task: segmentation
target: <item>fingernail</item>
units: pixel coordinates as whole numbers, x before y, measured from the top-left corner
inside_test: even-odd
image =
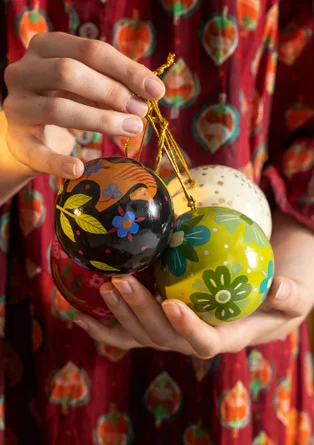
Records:
[[[119,298],[115,291],[101,291],[101,294],[103,298],[108,305],[115,305],[119,302]]]
[[[125,118],[122,122],[122,130],[127,133],[136,135],[142,132],[143,128],[143,123],[140,119],[130,118]]]
[[[75,163],[71,163],[67,162],[62,165],[62,170],[65,175],[70,176],[75,176],[76,174],[76,165]]]
[[[288,281],[281,281],[281,282],[276,293],[275,294],[275,299],[281,301],[288,299],[291,294],[292,290],[292,286],[290,282]],[[274,287],[276,288],[276,283],[274,283]]]
[[[168,317],[172,319],[179,320],[182,316],[181,310],[180,308],[177,304],[171,303],[165,303],[164,302],[163,307]]]
[[[88,332],[89,329],[86,323],[85,323],[81,320],[73,320],[76,325],[77,325],[84,330]]]
[[[126,110],[128,113],[135,114],[141,117],[145,117],[148,111],[148,108],[145,102],[134,97],[131,97],[128,101],[126,105]]]
[[[165,92],[165,88],[162,82],[156,78],[152,77],[147,77],[144,82],[144,86],[147,93],[154,98],[157,99],[161,98],[164,94]]]
[[[127,296],[131,296],[133,293],[132,287],[130,285],[127,281],[121,279],[113,278],[112,280],[112,284],[117,287],[118,291],[123,295]]]

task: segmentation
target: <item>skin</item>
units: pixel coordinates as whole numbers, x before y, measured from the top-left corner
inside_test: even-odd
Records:
[[[5,73],[5,79],[8,89],[8,96],[4,103],[4,109],[7,122],[6,142],[2,149],[4,161],[1,166],[0,194],[2,202],[6,201],[26,182],[35,175],[44,173],[52,174],[71,179],[80,177],[83,172],[83,162],[70,156],[76,138],[83,131],[92,131],[117,136],[135,136],[143,130],[142,118],[147,114],[147,105],[135,95],[145,99],[158,100],[165,94],[164,84],[147,68],[123,55],[107,43],[72,36],[62,33],[43,33],[37,35],[32,39],[24,57],[17,62],[9,65]]]
[[[76,137],[83,131],[95,131],[109,135],[132,136],[142,132],[142,119],[147,110],[145,103],[134,98],[134,94],[146,99],[159,100],[165,92],[164,84],[148,69],[122,55],[108,44],[59,33],[42,33],[33,38],[24,57],[7,68],[5,77],[9,92],[4,105],[5,115],[0,113],[0,140],[1,152],[0,175],[0,205],[8,200],[34,176],[42,174],[52,174],[65,178],[79,178],[83,171],[83,162],[70,156]],[[76,323],[87,331],[91,337],[124,349],[144,347],[175,351],[203,358],[210,358],[221,352],[236,352],[248,346],[283,338],[305,319],[313,305],[314,288],[311,275],[314,268],[314,235],[295,220],[278,212],[274,216],[274,231],[272,242],[275,254],[277,276],[267,300],[259,310],[244,320],[215,328],[201,321],[187,306],[176,300],[167,300],[162,305],[132,276],[117,278],[101,287],[102,296],[122,326],[107,327],[83,314],[77,316]]]

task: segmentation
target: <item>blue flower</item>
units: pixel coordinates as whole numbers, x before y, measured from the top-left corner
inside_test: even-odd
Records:
[[[194,247],[203,245],[209,241],[211,235],[210,230],[206,227],[198,224],[204,216],[202,215],[194,218],[190,215],[183,215],[178,221],[176,225],[168,248],[163,256],[162,261],[163,267],[168,266],[171,273],[177,277],[181,276],[186,272],[187,266],[187,260],[194,262],[198,262],[199,260],[198,255]]]
[[[273,280],[274,274],[274,265],[273,261],[269,261],[268,268],[268,273],[265,279],[261,282],[259,290],[260,293],[263,294],[262,300],[264,300],[266,297],[271,286]]]
[[[119,189],[118,184],[114,183],[110,183],[112,184],[109,184],[108,188],[102,190],[102,196],[105,198],[111,198],[117,199],[122,197],[122,193]]]
[[[98,162],[90,163],[86,164],[84,170],[84,174],[88,174],[97,173],[99,172],[102,166],[102,162],[100,161],[96,161]]]
[[[135,222],[135,215],[133,212],[127,211],[124,216],[116,216],[114,217],[112,222],[113,226],[117,229],[117,235],[121,238],[123,238],[127,236],[132,235],[137,233],[139,229],[139,225]]]

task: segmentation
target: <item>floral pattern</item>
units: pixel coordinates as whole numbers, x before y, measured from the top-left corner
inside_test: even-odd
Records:
[[[201,246],[208,242],[211,235],[210,231],[207,227],[197,224],[202,220],[203,215],[192,218],[192,215],[185,215],[177,220],[169,246],[163,258],[163,269],[168,265],[170,271],[176,278],[185,274],[187,265],[187,260],[194,262],[198,262],[199,260],[197,252],[192,246]]]
[[[271,286],[274,276],[274,265],[273,261],[270,261],[268,265],[268,270],[267,275],[260,285],[259,292],[264,295],[263,296],[262,299],[264,300]]]
[[[117,228],[117,233],[118,237],[123,238],[127,236],[131,238],[131,235],[133,235],[137,233],[139,229],[139,225],[137,223],[135,219],[135,215],[133,212],[127,211],[124,216],[116,216],[114,217],[112,223],[116,230]]]
[[[122,193],[119,189],[119,188],[118,184],[114,183],[110,184],[109,184],[108,188],[102,190],[102,196],[105,198],[112,198],[117,199],[122,197]]]
[[[248,297],[252,291],[252,287],[248,282],[247,276],[238,276],[235,280],[231,281],[231,275],[228,268],[224,266],[219,266],[215,271],[211,270],[208,270],[203,273],[203,280],[209,292],[209,293],[196,292],[190,296],[195,311],[200,312],[215,312],[215,317],[222,321],[227,321],[240,315],[241,309],[236,303]]]
[[[90,163],[86,165],[85,166],[84,170],[84,174],[89,174],[98,173],[100,170],[102,166],[102,164],[99,160],[98,162]]]

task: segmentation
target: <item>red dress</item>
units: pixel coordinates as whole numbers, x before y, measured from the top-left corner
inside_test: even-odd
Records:
[[[53,206],[59,181],[56,177],[38,177],[0,210],[0,356],[1,360],[0,379],[0,444],[13,445],[35,444],[54,445],[192,445],[308,445],[313,443],[313,368],[306,324],[283,340],[203,361],[177,354],[143,350],[125,352],[93,341],[72,322],[74,311],[57,292],[50,274],[48,258],[53,234]],[[242,170],[257,182],[262,179],[267,190],[272,190],[276,205],[314,230],[314,95],[312,66],[314,46],[314,17],[311,0],[144,0],[8,0],[1,7],[1,56],[11,62],[21,58],[33,33],[49,30],[59,30],[110,42],[123,53],[154,69],[163,63],[170,51],[176,53],[178,62],[167,82],[167,92],[161,106],[190,165],[223,164]],[[88,133],[77,144],[74,152],[84,160],[101,155],[123,154],[124,138],[110,138]],[[154,149],[145,148],[143,162],[152,164]],[[172,174],[169,165],[163,160],[161,173],[167,180]]]

